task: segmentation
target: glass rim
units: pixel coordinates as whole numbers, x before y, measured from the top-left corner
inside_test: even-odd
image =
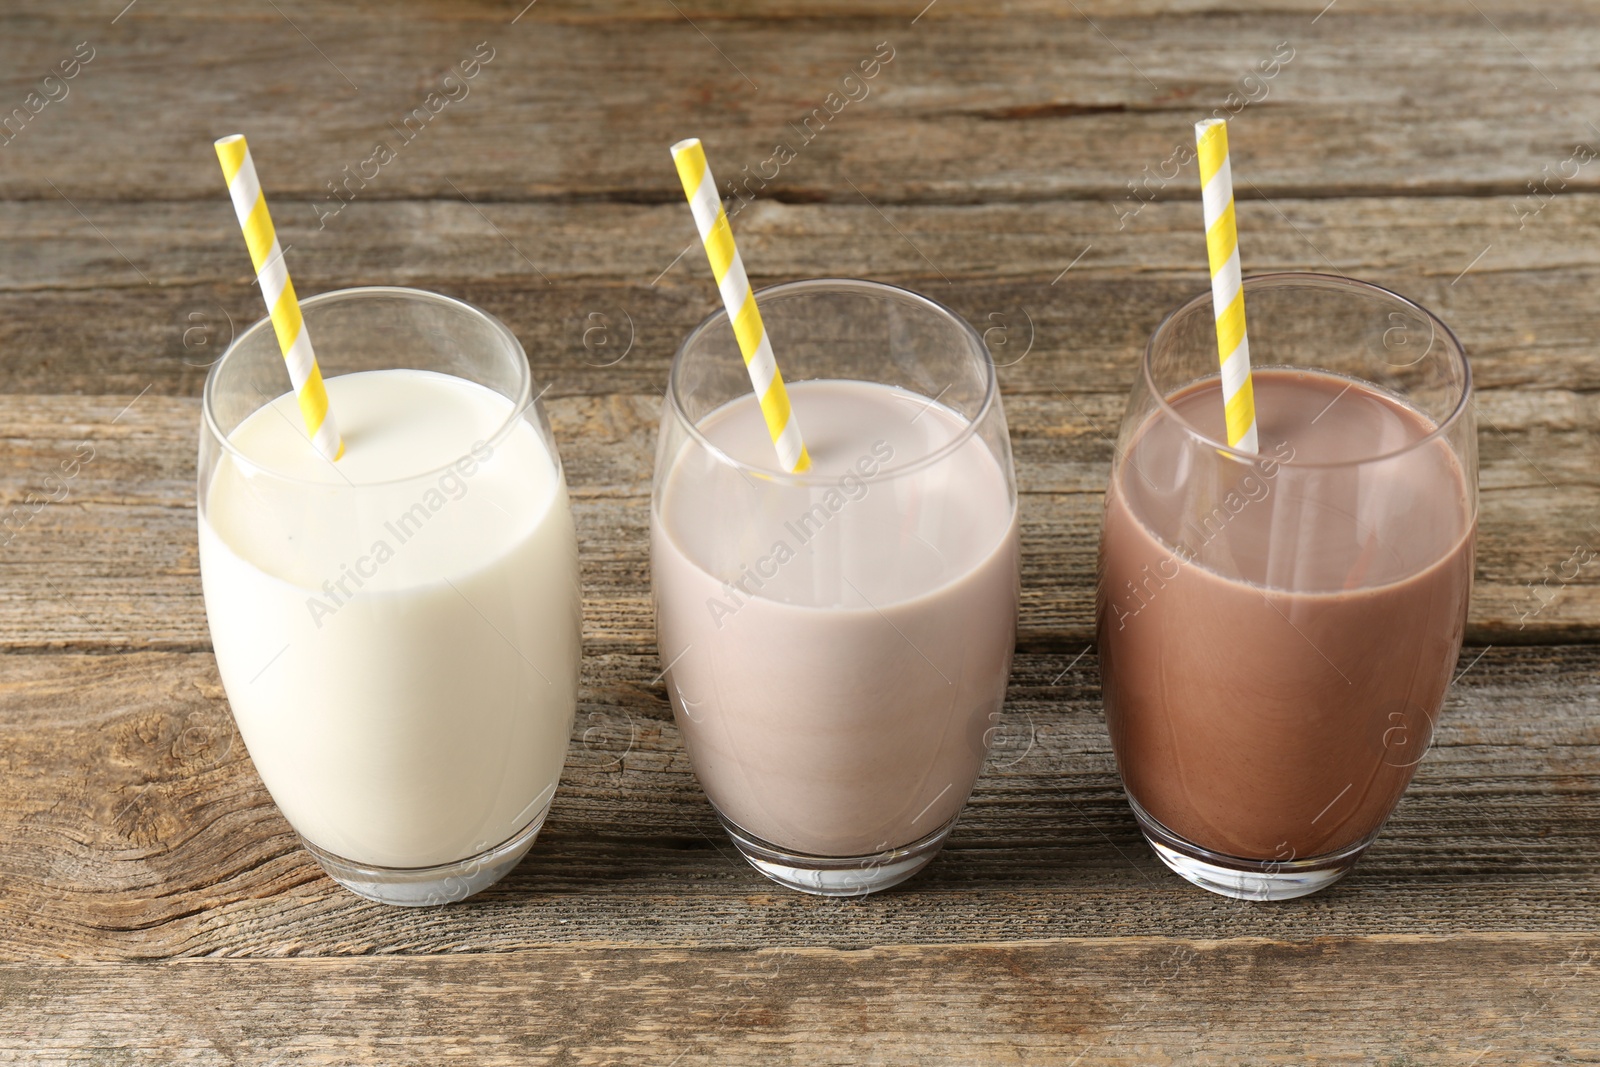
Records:
[[[1266,459],[1278,466],[1306,469],[1350,468],[1389,460],[1415,451],[1448,434],[1463,417],[1471,401],[1473,383],[1471,366],[1464,347],[1453,331],[1431,311],[1413,300],[1382,286],[1346,276],[1315,272],[1282,271],[1247,276],[1242,279],[1243,289],[1298,286],[1363,293],[1382,297],[1417,312],[1430,324],[1430,353],[1434,339],[1443,338],[1447,355],[1460,365],[1462,372],[1460,394],[1448,415],[1437,423],[1431,432],[1397,449],[1385,453],[1337,461],[1282,460],[1262,453],[1244,451],[1205,433],[1186,420],[1168,401],[1168,396],[1154,381],[1152,363],[1157,346],[1176,321],[1202,306],[1211,307],[1212,295],[1208,289],[1166,315],[1151,334],[1140,362],[1142,379],[1159,412],[1180,427],[1192,440],[1233,458],[1253,465]]]
[[[462,311],[487,323],[509,346],[516,356],[517,396],[512,399],[513,409],[482,443],[492,448],[504,440],[527,410],[537,404],[542,394],[531,397],[532,377],[525,351],[516,336],[496,317],[467,302],[435,292],[403,286],[360,286],[322,292],[299,300],[301,310],[346,299],[379,296],[397,297],[444,306]],[[339,490],[361,490],[401,484],[437,477],[460,462],[462,456],[404,477],[367,482],[339,484],[308,479],[276,471],[241,451],[220,428],[214,408],[215,393],[222,368],[246,340],[266,330],[273,329],[270,316],[262,317],[241,332],[208,371],[202,394],[202,418],[206,429],[230,457],[254,470],[290,484]],[[257,412],[277,401],[282,394],[257,407]],[[560,471],[558,454],[551,447],[552,458]],[[285,373],[286,393],[294,391]]]
[[[758,300],[823,290],[877,294],[905,298],[953,324],[965,336],[974,355],[979,357],[984,369],[984,394],[978,409],[954,437],[936,449],[903,466],[885,469],[878,477],[892,479],[929,467],[957,451],[976,433],[980,424],[988,417],[999,397],[996,369],[979,334],[966,319],[942,303],[905,287],[864,279],[829,276],[780,283],[753,291]],[[729,318],[726,308],[718,307],[693,327],[676,348],[669,371],[666,396],[667,408],[692,441],[726,467],[786,485],[811,487],[834,486],[840,476],[793,472],[738,460],[709,440],[691,420],[679,395],[681,370],[692,345],[719,322]],[[819,380],[784,377],[785,383]],[[776,358],[781,372],[781,353]]]

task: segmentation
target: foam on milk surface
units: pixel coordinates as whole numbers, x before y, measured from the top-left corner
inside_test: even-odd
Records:
[[[389,370],[337,376],[326,381],[331,403],[337,410],[347,452],[336,464],[325,460],[307,443],[293,394],[285,394],[238,425],[229,440],[250,462],[223,461],[213,481],[207,512],[209,524],[241,556],[265,572],[307,589],[317,589],[371,552],[379,538],[394,552],[361,587],[367,592],[401,588],[458,573],[467,562],[487,562],[515,545],[555,502],[559,480],[556,466],[531,426],[520,426],[497,445],[487,443],[512,412],[511,400],[473,382],[434,372]],[[418,483],[417,478],[447,464],[452,466]]]
[[[924,595],[967,572],[997,549],[1011,523],[1013,507],[997,462],[981,441],[970,438],[947,455],[924,462],[956,441],[969,424],[959,414],[925,396],[893,386],[859,381],[814,380],[791,383],[788,391],[813,461],[806,485],[786,485],[713,463],[681,462],[669,475],[671,482],[663,496],[664,526],[683,553],[716,578],[765,599],[812,607],[879,607]],[[698,425],[702,434],[727,456],[759,469],[773,465],[772,445],[758,406],[741,400],[713,411]]]

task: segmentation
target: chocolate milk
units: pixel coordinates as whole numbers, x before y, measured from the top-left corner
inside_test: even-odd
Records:
[[[712,462],[704,449],[688,448],[657,490],[652,527],[652,566],[660,651],[674,713],[701,784],[720,813],[749,833],[792,852],[839,857],[862,856],[912,843],[951,821],[964,804],[983,763],[1003,699],[1014,644],[1019,583],[1016,511],[1001,466],[978,435],[954,444],[968,423],[948,408],[907,390],[858,381],[804,381],[790,384],[789,395],[813,462],[810,486],[786,486]],[[772,465],[772,445],[753,395],[715,410],[698,427],[719,449],[748,464]],[[948,447],[947,456],[919,465],[918,460]]]
[[[1416,444],[1436,428],[1427,417],[1390,396],[1343,376],[1268,368],[1253,374],[1261,461],[1234,465],[1189,437],[1168,417],[1148,422],[1135,434],[1108,494],[1100,559],[1099,646],[1108,724],[1126,791],[1149,815],[1190,843],[1234,857],[1278,862],[1319,856],[1356,844],[1375,832],[1391,813],[1428,744],[1462,641],[1473,567],[1474,520],[1466,478],[1447,442],[1437,438],[1391,459],[1377,459]],[[1169,400],[1187,423],[1216,440],[1224,436],[1219,386],[1210,378]],[[1371,457],[1358,467],[1324,465]]]

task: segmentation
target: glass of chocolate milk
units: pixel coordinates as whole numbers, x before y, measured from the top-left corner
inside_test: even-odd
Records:
[[[710,316],[685,339],[672,364],[658,445],[651,516],[651,561],[659,649],[672,710],[699,780],[736,847],[761,873],[788,887],[820,895],[861,895],[900,883],[926,865],[943,845],[979,774],[1002,707],[1014,644],[1019,594],[1017,498],[1007,432],[993,366],[976,331],[951,311],[916,293],[870,281],[822,279],[775,286],[756,295],[812,467],[799,475],[782,471],[725,311]]]
[[[1205,889],[1243,899],[1286,899],[1318,891],[1348,872],[1393,811],[1428,746],[1462,643],[1473,569],[1477,476],[1470,370],[1461,344],[1433,314],[1397,294],[1345,277],[1285,273],[1250,278],[1244,284],[1260,452],[1245,453],[1227,446],[1211,296],[1199,296],[1164,320],[1149,342],[1123,421],[1106,500],[1096,609],[1104,696],[1110,734],[1131,807],[1151,847],[1172,870]]]

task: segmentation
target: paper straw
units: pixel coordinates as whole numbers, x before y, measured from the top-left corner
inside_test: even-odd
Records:
[[[1251,452],[1258,451],[1257,433],[1248,346],[1226,121],[1221,119],[1208,119],[1195,124],[1208,252],[1228,442],[1232,447]]]
[[[234,134],[215,140],[215,147],[238,219],[257,275],[261,291],[296,393],[305,428],[314,447],[329,460],[341,458],[344,446],[329,406],[324,384],[274,229],[244,135]]]
[[[693,138],[676,143],[670,148],[725,307],[733,328],[783,470],[799,473],[812,465],[790,405],[752,290],[731,233],[731,229],[699,139]]]

